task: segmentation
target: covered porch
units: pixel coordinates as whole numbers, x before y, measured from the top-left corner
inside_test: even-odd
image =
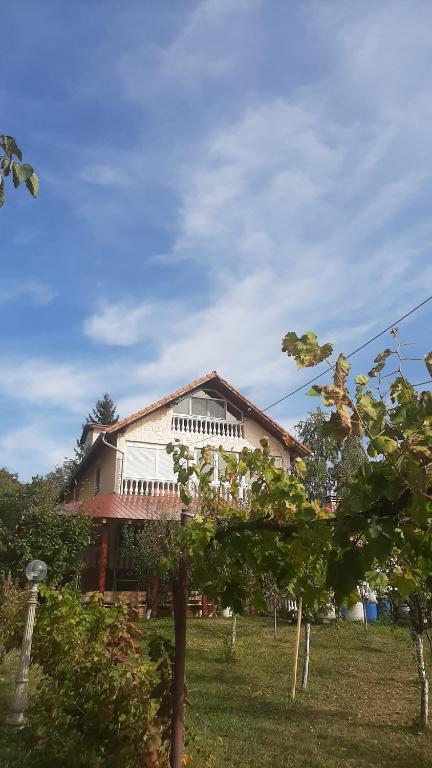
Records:
[[[121,596],[132,606],[139,610],[140,615],[150,610],[152,615],[172,615],[172,602],[169,590],[161,585],[158,577],[149,578],[145,590],[139,582],[133,561],[123,555],[121,548],[123,528],[127,526],[139,527],[144,522],[162,520],[180,522],[182,504],[179,496],[143,496],[111,494],[106,496],[97,496],[81,505],[81,510],[95,520],[95,535],[93,543],[89,546],[84,556],[85,564],[81,577],[81,589],[84,600],[88,600],[91,593],[97,592],[101,593],[106,604],[114,604]],[[213,615],[216,611],[216,607],[208,602],[205,596],[194,592],[189,597],[189,612],[192,617]]]

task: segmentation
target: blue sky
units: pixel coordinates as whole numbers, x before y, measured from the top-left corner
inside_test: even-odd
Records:
[[[2,8],[2,28],[8,32],[2,46],[1,131],[15,136],[42,179],[40,197],[35,201],[23,190],[9,189],[5,207],[0,211],[2,268],[0,282],[0,405],[1,409],[0,462],[25,477],[48,470],[71,452],[82,422],[102,391],[110,391],[123,416],[214,368],[264,407],[309,377],[280,353],[280,339],[287,330],[313,330],[348,352],[432,293],[432,192],[432,5],[428,2],[325,2],[272,0],[180,0],[172,3],[144,0],[15,1]],[[416,342],[415,357],[430,348],[432,302],[401,327],[403,339]],[[317,404],[301,393],[270,412],[289,426]],[[386,338],[355,358],[358,370],[367,370],[370,357],[387,344]],[[413,376],[428,377],[412,363]]]

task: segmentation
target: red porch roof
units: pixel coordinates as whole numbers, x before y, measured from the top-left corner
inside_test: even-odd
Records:
[[[184,506],[179,496],[144,496],[111,494],[96,496],[86,502],[80,503],[76,501],[63,504],[59,510],[59,514],[72,515],[81,512],[93,518],[141,520],[156,520],[162,518],[174,520],[180,520],[181,510]]]

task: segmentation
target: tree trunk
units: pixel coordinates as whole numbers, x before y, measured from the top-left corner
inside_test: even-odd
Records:
[[[299,598],[298,602],[298,606],[297,625],[296,632],[295,649],[293,667],[293,678],[291,696],[292,700],[295,700],[298,660],[299,650],[300,636],[302,613],[302,598]]]
[[[232,628],[231,633],[231,653],[233,659],[235,655],[236,643],[236,632],[237,618],[235,614],[233,614]]]
[[[421,634],[416,629],[414,633],[415,637],[415,641],[418,673],[420,686],[420,727],[423,731],[427,728],[428,722],[428,683],[425,666],[423,648],[423,639]]]
[[[275,642],[277,639],[277,607],[275,604],[274,609],[274,636]]]
[[[175,648],[173,673],[172,694],[171,738],[170,753],[170,768],[181,768],[184,748],[185,702],[185,674],[186,652],[187,611],[188,603],[188,565],[186,555],[180,555],[177,571],[172,577],[172,589],[174,620]],[[184,527],[192,521],[192,514],[182,511],[181,522]]]
[[[304,647],[304,652],[303,669],[301,685],[302,689],[306,689],[308,682],[309,665],[310,655],[310,642],[311,626],[310,622],[306,622],[305,626]]]
[[[366,607],[366,598],[364,597],[362,597],[363,614],[364,622],[364,628],[366,632],[368,628],[367,608]]]
[[[160,579],[158,575],[149,577],[148,583],[149,589],[149,598],[148,603],[151,609],[151,615],[154,619],[157,615],[160,585]]]

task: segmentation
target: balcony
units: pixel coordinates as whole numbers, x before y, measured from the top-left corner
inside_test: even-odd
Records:
[[[180,496],[180,486],[178,483],[158,480],[152,480],[132,479],[128,478],[122,480],[122,493],[127,495],[150,496]]]
[[[180,496],[180,483],[157,480],[151,480],[131,479],[129,478],[122,481],[122,493],[126,495],[143,496],[176,497]],[[225,483],[214,483],[213,488],[220,493],[218,494],[227,501],[232,501],[234,500],[230,492],[229,485]],[[248,491],[251,485],[240,485],[237,501],[242,501],[246,500]],[[194,483],[190,483],[189,488],[194,498],[197,498],[197,490]]]
[[[185,415],[173,415],[172,420],[171,427],[173,431],[185,434],[205,435],[211,437],[221,437],[244,438],[244,426],[242,422],[231,422],[205,417],[201,417]]]

